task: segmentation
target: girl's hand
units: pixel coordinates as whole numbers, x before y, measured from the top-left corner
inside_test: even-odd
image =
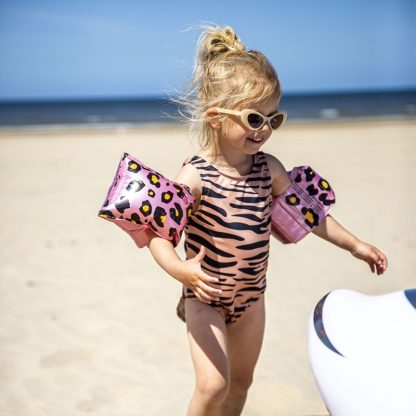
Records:
[[[359,241],[350,252],[355,257],[368,263],[372,272],[377,272],[377,275],[381,275],[386,271],[388,264],[387,258],[380,250],[373,246],[363,242]]]
[[[201,269],[201,262],[205,255],[206,251],[205,247],[201,246],[200,252],[193,258],[183,262],[183,269],[180,278],[181,282],[188,288],[192,290],[197,298],[202,302],[210,304],[212,300],[220,301],[219,297],[222,291],[209,285],[209,283],[220,283],[218,278],[210,276]]]

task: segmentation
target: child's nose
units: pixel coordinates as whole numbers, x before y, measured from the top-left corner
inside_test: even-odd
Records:
[[[272,131],[270,124],[267,122],[266,121],[260,130],[261,131],[271,133]]]

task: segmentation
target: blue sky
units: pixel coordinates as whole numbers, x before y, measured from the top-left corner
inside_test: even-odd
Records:
[[[186,29],[204,22],[233,26],[248,48],[259,49],[267,55],[277,70],[285,93],[416,88],[416,60],[414,42],[416,38],[416,9],[414,0],[335,0],[237,1],[160,1],[16,0],[0,0],[0,100],[17,99],[120,97],[134,97],[163,95],[183,86],[191,72],[195,43],[200,31]]]

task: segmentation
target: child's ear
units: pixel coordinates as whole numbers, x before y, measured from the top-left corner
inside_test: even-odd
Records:
[[[218,116],[219,112],[218,111],[215,107],[210,107],[212,108],[207,109],[204,114],[205,118],[206,121],[210,124],[213,129],[218,130],[221,128],[221,121],[214,117]]]

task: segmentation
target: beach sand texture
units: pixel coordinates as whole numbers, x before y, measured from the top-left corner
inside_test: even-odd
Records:
[[[90,129],[82,128],[0,130],[0,180],[2,208],[0,273],[0,414],[7,416],[58,416],[95,415],[99,416],[184,415],[195,382],[189,354],[184,323],[176,317],[175,309],[181,290],[179,283],[159,269],[146,249],[138,250],[128,236],[112,224],[96,217],[112,179],[121,155],[125,150],[167,176],[174,177],[184,159],[196,149],[182,125]],[[306,339],[309,314],[317,301],[330,290],[343,287],[375,295],[416,286],[415,187],[413,180],[416,163],[416,120],[358,121],[287,125],[266,144],[264,150],[276,155],[289,168],[308,163],[330,181],[338,195],[332,215],[353,233],[383,250],[389,258],[389,271],[382,277],[372,276],[367,265],[354,259],[351,255],[314,236],[309,236],[297,245],[284,245],[272,240],[268,277],[266,333],[253,384],[243,414],[247,416],[292,416],[323,415],[327,413],[314,382],[308,363]]]

